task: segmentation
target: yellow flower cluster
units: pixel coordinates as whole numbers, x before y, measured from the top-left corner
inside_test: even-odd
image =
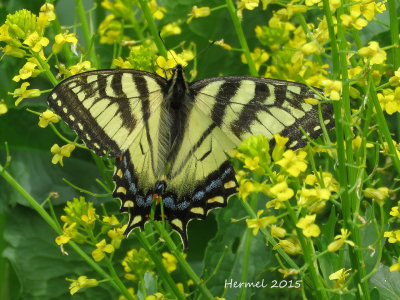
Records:
[[[128,280],[135,281],[141,280],[146,272],[152,272],[155,267],[154,262],[150,258],[147,252],[142,248],[138,249],[140,250],[134,249],[129,250],[126,255],[122,262],[122,265],[124,269],[125,273],[124,277]]]
[[[322,174],[318,174],[318,178],[315,174],[308,174],[304,182],[304,186],[298,192],[297,202],[299,206],[307,208],[310,213],[314,212],[318,212],[325,207],[326,201],[330,199],[332,192],[339,193],[339,186],[338,182],[334,179],[332,174],[328,172],[322,172]]]
[[[93,206],[93,203],[87,202],[81,197],[79,198],[74,198],[72,202],[68,201],[67,205],[64,209],[65,215],[61,216],[61,220],[64,222],[62,235],[56,237],[55,242],[61,246],[72,240],[78,243],[85,243],[90,239],[92,245],[95,245],[95,249],[92,252],[93,259],[98,262],[104,259],[107,254],[113,253],[116,249],[120,248],[121,243],[124,238],[124,233],[126,229],[126,225],[121,225],[115,216],[107,216],[103,217],[101,232],[106,233],[112,242],[107,242],[105,238],[98,240],[93,231],[96,227],[96,223],[100,221],[99,216]]]

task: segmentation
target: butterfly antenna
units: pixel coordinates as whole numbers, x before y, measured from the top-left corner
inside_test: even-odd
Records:
[[[198,58],[201,54],[205,53],[206,49],[207,50],[217,42],[215,41],[211,41],[209,44],[198,53],[197,52],[196,58]]]
[[[165,42],[161,36],[161,32],[160,30],[158,34],[159,36],[159,37],[163,44],[166,49],[168,49],[165,43]],[[169,53],[170,53],[176,64],[177,66],[178,64],[178,63],[172,51],[171,50],[167,50],[168,52]]]

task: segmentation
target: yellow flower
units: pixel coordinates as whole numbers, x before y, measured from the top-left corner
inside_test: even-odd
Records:
[[[364,17],[369,21],[373,20],[375,13],[381,13],[386,10],[386,5],[385,7],[386,0],[377,3],[377,1],[366,0],[362,0],[361,7],[361,12]]]
[[[41,48],[44,47],[48,45],[49,44],[49,40],[45,37],[41,36],[39,36],[38,32],[35,31],[29,35],[23,43],[23,44],[28,45],[33,52],[39,52],[43,49]]]
[[[176,270],[177,266],[177,262],[178,262],[174,255],[171,254],[167,252],[163,252],[162,255],[162,262],[164,266],[168,273],[170,273]]]
[[[13,45],[16,46],[20,46],[20,43],[18,44],[19,41],[15,39],[10,35],[9,30],[9,25],[5,24],[4,24],[0,26],[0,42],[4,42],[9,43],[13,41],[14,39],[17,44],[18,45]]]
[[[171,23],[169,23],[162,28],[161,33],[163,37],[165,37],[173,35],[177,35],[181,34],[182,31],[179,25],[175,22]]]
[[[25,80],[34,75],[37,75],[36,70],[37,64],[29,61],[25,63],[25,64],[19,71],[19,75],[14,76],[12,79],[13,81],[18,82],[22,79],[23,80]]]
[[[138,299],[136,295],[135,294],[134,288],[128,288],[128,291],[132,298],[136,300],[137,299]],[[124,295],[120,295],[118,299],[119,300],[128,300]]]
[[[275,162],[279,161],[282,157],[282,153],[283,154],[285,150],[285,146],[289,140],[289,138],[280,136],[279,134],[274,134],[275,144],[272,154],[272,157]]]
[[[225,43],[224,40],[225,39],[222,39],[217,41],[216,40],[215,44],[221,47],[226,50],[230,51],[232,49],[232,45],[231,47],[230,45]]]
[[[120,224],[120,223],[116,217],[115,216],[115,215],[110,216],[112,217],[107,216],[103,216],[103,222],[106,223],[111,224],[109,225],[116,226]]]
[[[341,5],[341,0],[329,0],[330,11],[332,12],[332,13],[336,11],[336,9],[340,7]]]
[[[4,102],[4,100],[1,100],[0,103],[0,115],[5,114],[6,114],[8,110],[7,106]]]
[[[114,248],[115,249],[119,249],[122,241],[125,237],[124,233],[127,227],[127,225],[126,224],[119,228],[114,228],[108,231],[107,234],[111,239],[111,244]]]
[[[398,206],[395,206],[391,208],[390,215],[395,217],[400,218],[400,200],[398,203]]]
[[[257,218],[255,219],[246,219],[246,220],[248,227],[249,228],[253,228],[253,235],[257,235],[258,232],[261,227],[265,228],[269,225],[277,222],[277,218],[274,216],[269,216],[261,218],[260,219],[260,215],[265,211],[263,210],[259,210],[257,213]]]
[[[362,48],[358,50],[358,52],[360,56],[366,58],[370,58],[370,64],[372,65],[377,64],[381,64],[385,62],[387,56],[385,51],[379,47],[379,43],[375,41],[371,41],[367,47],[362,47]]]
[[[146,272],[151,272],[155,267],[154,263],[150,258],[147,252],[142,248],[140,248],[139,251],[136,249],[132,249],[128,251],[125,257],[121,263],[123,267],[126,274],[124,276],[127,280],[136,281],[143,277]]]
[[[46,17],[45,18],[47,22],[48,23],[43,25],[47,25],[50,22],[56,19],[56,13],[55,15],[54,5],[50,3],[46,3],[41,6],[39,15],[38,19]],[[41,23],[38,20],[38,26],[41,27],[39,24]]]
[[[120,40],[122,32],[122,25],[120,21],[116,20],[115,21],[115,16],[114,14],[110,14],[105,17],[105,18],[100,24],[98,28],[98,31],[100,35],[100,43],[105,44],[111,44],[111,45]]]
[[[26,55],[26,51],[24,50],[11,45],[6,45],[5,47],[1,48],[0,49],[4,54],[3,55],[0,59],[1,60],[5,55],[14,56],[12,57],[22,58]],[[1,39],[1,35],[0,37]]]
[[[80,290],[80,289],[93,287],[98,286],[99,282],[95,279],[88,279],[87,276],[81,276],[76,280],[72,280],[72,282],[69,288],[71,296],[72,295],[73,295]]]
[[[390,272],[396,271],[400,271],[400,256],[398,259],[398,262],[390,267]]]
[[[172,69],[178,64],[182,65],[184,67],[188,64],[186,59],[185,58],[182,54],[178,55],[174,50],[170,50],[167,54],[167,59],[164,58],[166,57],[160,56],[156,59],[156,62],[159,68],[156,70],[157,74],[158,74],[163,77],[165,76],[165,70],[167,73],[169,78],[172,74]]]
[[[90,70],[92,70],[91,66],[91,62],[89,61],[82,61],[84,62],[77,63],[77,64],[70,67],[69,70],[69,75],[71,76],[80,73]]]
[[[163,7],[159,6],[158,5],[156,0],[151,0],[148,3],[149,8],[153,15],[153,16],[156,20],[160,20],[163,19],[164,15],[167,10]]]
[[[107,244],[105,240],[105,238],[98,243],[96,245],[97,248],[92,252],[92,256],[93,258],[96,262],[100,261],[105,257],[105,253],[111,253],[114,251],[114,247],[110,244]]]
[[[189,18],[187,19],[187,23],[190,23],[193,18],[198,18],[205,17],[209,16],[211,12],[210,7],[201,7],[193,6],[191,12],[188,14]]]
[[[248,10],[254,10],[259,4],[259,0],[239,0],[238,2],[237,0],[237,5],[238,9],[243,8],[247,9]]]
[[[279,272],[283,274],[283,278],[285,278],[289,276],[296,275],[299,273],[299,270],[293,269],[285,269],[279,268],[278,271]]]
[[[390,85],[395,86],[396,86],[400,84],[400,66],[397,70],[397,71],[394,72],[394,76],[390,77],[389,80]]]
[[[300,243],[298,239],[294,237],[289,237],[289,238],[282,240],[281,239],[278,245],[287,253],[291,255],[298,255],[302,250]]]
[[[250,54],[255,64],[257,72],[260,69],[261,65],[269,59],[269,54],[264,50],[260,48],[255,48],[253,53],[252,51]],[[247,59],[244,53],[242,53],[241,58],[242,62],[245,64],[247,64]]]
[[[50,110],[48,109],[42,113],[39,117],[39,124],[38,122],[39,127],[43,128],[47,127],[49,123],[58,123],[59,121],[59,116],[55,114]]]
[[[331,280],[335,280],[334,287],[337,288],[338,288],[344,285],[346,280],[347,279],[345,278],[349,276],[348,272],[349,273],[351,269],[345,270],[345,268],[343,268],[329,275],[329,279]]]
[[[315,224],[314,223],[316,216],[316,214],[312,214],[314,215],[307,215],[306,217],[302,218],[301,217],[296,225],[299,228],[303,229],[303,234],[307,237],[316,237],[320,235],[320,228]]]
[[[286,181],[283,181],[276,184],[269,189],[269,192],[276,198],[274,199],[282,202],[290,199],[294,196],[294,192],[293,189],[289,188]]]
[[[63,228],[63,234],[61,235],[56,237],[55,242],[58,244],[56,245],[66,244],[73,238],[75,237],[78,232],[76,226],[78,225],[75,222],[71,224],[64,223]]]
[[[76,147],[72,144],[68,144],[64,145],[60,148],[58,145],[59,144],[54,144],[51,148],[51,153],[54,154],[53,158],[52,159],[52,163],[55,164],[60,163],[61,166],[63,166],[63,157],[70,157],[71,153],[75,148]]]
[[[286,235],[286,230],[284,228],[276,226],[277,225],[272,225],[271,228],[271,234],[273,237],[278,239],[279,238],[284,238]]]
[[[337,251],[346,243],[353,247],[356,245],[351,241],[345,239],[350,236],[351,232],[348,232],[348,230],[342,228],[341,230],[341,234],[334,237],[335,240],[328,245],[328,251],[331,252],[335,252]]]
[[[312,5],[317,4],[321,2],[323,0],[306,0],[305,2],[306,6],[314,6]]]
[[[320,54],[320,50],[319,46],[318,41],[314,40],[314,41],[304,44],[301,48],[302,53],[307,56],[307,55],[316,54]]]
[[[391,89],[384,89],[383,88],[382,93],[378,93],[378,99],[381,105],[382,109],[388,113],[390,115],[396,112],[400,112],[400,87],[396,87],[394,91]]]
[[[35,89],[29,90],[26,88],[31,84],[28,82],[23,82],[20,88],[15,89],[13,93],[10,94],[12,94],[14,98],[18,97],[16,101],[15,102],[16,107],[23,99],[28,98],[38,97],[42,94],[41,93],[39,89]]]
[[[325,96],[326,96],[332,100],[340,100],[341,96],[340,97],[342,90],[342,82],[337,80],[333,81],[328,79],[322,81],[322,85],[324,88],[324,92]]]
[[[39,15],[37,19],[37,27],[36,31],[41,32],[43,32],[45,26],[47,26],[52,21],[56,19],[56,16],[54,10],[54,5],[50,3],[45,3],[40,9]]]
[[[240,182],[238,190],[240,198],[243,200],[245,200],[250,193],[255,192],[258,190],[257,187],[257,185],[249,180],[245,179],[242,179]]]
[[[89,207],[87,211],[87,214],[81,216],[81,220],[88,225],[90,225],[94,223],[99,216],[95,214],[95,208],[91,207]]]
[[[77,43],[78,41],[75,35],[75,33],[68,33],[68,31],[66,31],[66,32],[58,34],[55,37],[55,44],[53,44],[52,48],[52,52],[55,54],[59,53],[62,49],[65,43]]]
[[[246,157],[244,161],[244,165],[243,167],[253,171],[259,168],[259,164],[260,158],[257,156],[253,158],[251,157]]]
[[[150,295],[145,298],[145,300],[162,300],[166,299],[162,293],[156,292],[158,293],[153,294],[155,295]]]
[[[364,191],[364,196],[367,198],[371,198],[375,200],[380,206],[383,206],[384,205],[384,201],[389,195],[389,189],[386,187],[379,187],[378,189],[368,188],[367,187]]]
[[[301,151],[295,152],[292,150],[288,150],[283,153],[283,158],[277,162],[275,163],[278,165],[282,167],[282,169],[292,176],[294,177],[298,177],[300,173],[305,171],[307,168],[307,164],[305,159],[307,155],[306,151]]]
[[[118,66],[120,68],[124,69],[128,69],[132,68],[132,66],[130,62],[128,61],[124,61],[122,57],[117,57],[119,58],[114,59],[112,63],[114,64],[112,65]]]
[[[388,242],[393,244],[396,243],[400,242],[400,230],[394,230],[396,231],[392,231],[384,232],[384,237],[386,237],[388,238]]]

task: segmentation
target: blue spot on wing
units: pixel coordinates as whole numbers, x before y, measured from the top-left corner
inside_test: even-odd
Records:
[[[205,194],[205,192],[201,190],[201,191],[196,192],[193,196],[192,199],[195,201],[199,201],[204,198]]]
[[[212,181],[211,182],[210,184],[206,186],[206,189],[205,189],[207,193],[216,189],[222,186],[222,181],[220,179],[216,179]]]

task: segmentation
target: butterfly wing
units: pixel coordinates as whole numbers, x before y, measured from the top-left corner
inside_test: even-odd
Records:
[[[183,137],[174,149],[175,154],[171,159],[171,167],[168,174],[166,184],[166,190],[163,196],[164,209],[174,229],[179,232],[185,245],[187,245],[186,228],[189,221],[194,218],[204,218],[211,209],[226,206],[228,198],[237,191],[237,184],[232,167],[227,157],[226,152],[235,147],[240,145],[243,140],[253,135],[262,135],[267,136],[273,144],[273,135],[277,133],[290,138],[290,148],[296,149],[305,145],[307,141],[299,128],[300,126],[313,138],[318,137],[322,132],[318,115],[318,108],[304,102],[305,98],[319,98],[312,90],[303,84],[260,78],[238,76],[212,78],[196,81],[190,85],[192,100],[194,104],[189,116],[186,129]],[[322,112],[325,119],[325,124],[328,129],[334,126],[332,108],[330,104],[322,105]]]

